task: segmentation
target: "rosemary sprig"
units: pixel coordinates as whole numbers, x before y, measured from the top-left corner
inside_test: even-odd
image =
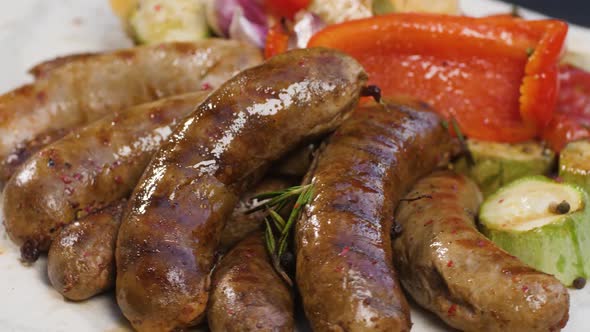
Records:
[[[293,197],[300,194],[304,191],[307,186],[295,186],[278,191],[262,193],[253,197],[252,199],[260,201],[263,200],[267,200],[245,212],[248,214],[258,211],[262,210],[267,209],[271,207],[278,211],[282,210],[278,207],[280,206],[283,207],[291,201]]]
[[[471,167],[475,165],[475,161],[472,154],[468,147],[465,137],[462,132],[460,128],[458,123],[454,117],[451,117],[450,122],[453,130],[457,136],[458,139],[461,145],[463,152],[465,153],[467,164]]]
[[[265,239],[267,247],[267,248],[270,252],[274,252],[275,250],[275,240],[273,232],[269,222],[267,218],[265,218],[266,227],[265,232]]]
[[[291,287],[293,283],[281,265],[281,258],[287,250],[290,233],[295,221],[299,218],[304,206],[310,202],[313,194],[313,186],[310,184],[303,186],[296,186],[280,191],[265,193],[255,196],[254,199],[267,199],[263,203],[247,211],[248,214],[265,208],[268,214],[265,218],[265,240],[267,249],[271,257],[274,268]],[[286,221],[278,212],[291,202],[295,197],[297,198],[293,207]],[[278,234],[278,237],[274,234]]]

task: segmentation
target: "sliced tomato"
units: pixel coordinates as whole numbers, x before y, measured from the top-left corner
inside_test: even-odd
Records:
[[[288,50],[289,36],[280,22],[274,25],[269,29],[265,45],[264,54],[265,58],[269,58],[277,54],[283,53]]]
[[[471,137],[486,140],[513,142],[530,139],[537,136],[552,118],[558,91],[557,62],[562,51],[568,25],[558,20],[527,21],[511,17],[498,17],[478,18],[423,14],[391,14],[329,26],[314,36],[309,42],[308,47],[322,46],[339,49],[353,56],[365,67],[370,77],[370,83],[380,86],[386,97],[407,96],[428,102],[443,116],[456,119],[464,133]]]
[[[543,137],[552,149],[559,151],[569,142],[583,138],[590,138],[590,73],[570,65],[565,65],[560,68],[559,80],[560,84],[560,92],[557,100],[556,113],[553,117],[549,125],[544,132]]]

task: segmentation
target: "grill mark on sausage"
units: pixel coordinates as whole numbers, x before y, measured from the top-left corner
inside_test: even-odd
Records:
[[[166,239],[166,243],[191,250],[195,262],[180,268],[185,278],[181,283],[187,286],[187,292],[173,291],[156,283],[136,287],[134,276],[134,268],[156,264],[154,274],[167,274],[175,260],[170,253],[151,254],[143,261],[141,252],[132,261],[121,258],[116,261],[126,265],[123,272],[118,274],[117,289],[118,302],[124,314],[139,329],[168,329],[183,328],[197,323],[203,316],[208,294],[208,275],[215,259],[215,250],[226,219],[243,191],[260,177],[270,163],[302,142],[332,131],[357,102],[359,92],[367,76],[352,58],[324,49],[306,49],[293,51],[270,59],[266,64],[240,73],[217,90],[180,124],[172,139],[154,158],[131,200],[129,212],[119,235],[118,256],[134,256],[136,252],[133,244],[151,233],[151,241]],[[154,196],[166,196],[179,203],[177,209],[165,209],[154,206]],[[294,68],[290,66],[292,59],[310,62],[307,66]],[[172,233],[161,232],[161,227],[171,227]],[[332,89],[337,83],[343,85],[338,89]]]
[[[206,83],[208,87],[216,87],[242,69],[261,62],[260,52],[256,48],[234,41],[210,39],[191,43],[170,44],[163,46],[147,46],[101,54],[79,54],[56,59],[36,66],[31,71],[37,78],[34,83],[26,85],[0,96],[0,150],[0,160],[4,159],[22,145],[33,138],[60,129],[71,129],[98,119],[114,111],[124,109],[130,106],[177,94],[198,91]]]
[[[432,311],[451,326],[463,330],[488,330],[493,331],[516,330],[545,331],[561,327],[567,320],[569,298],[566,290],[555,278],[530,268],[498,247],[477,231],[474,220],[474,213],[481,202],[481,195],[473,181],[451,172],[437,172],[419,181],[411,192],[411,195],[432,195],[433,199],[401,204],[396,213],[396,221],[402,224],[404,231],[393,242],[394,249],[400,254],[395,261],[400,270],[401,279],[404,287],[419,304]],[[446,283],[447,287],[440,287],[441,279]],[[414,227],[427,222],[427,227]]]
[[[437,142],[443,150],[447,138],[432,114],[424,117],[425,125],[415,120],[419,116],[409,116],[394,106],[389,109],[378,105],[372,105],[355,111],[352,115],[330,138],[328,143],[321,148],[307,177],[314,186],[314,199],[296,225],[297,261],[297,282],[303,298],[305,311],[315,330],[354,330],[403,331],[409,329],[407,307],[394,278],[389,237],[395,203],[415,178],[435,167],[434,148],[426,152],[424,157],[430,161],[419,165],[411,153],[413,147],[424,142]]]

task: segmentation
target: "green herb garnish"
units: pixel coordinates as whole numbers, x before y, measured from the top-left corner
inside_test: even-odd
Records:
[[[269,213],[265,218],[265,240],[267,249],[271,257],[272,262],[275,269],[291,287],[294,284],[281,265],[281,257],[286,253],[288,245],[288,241],[293,225],[300,215],[304,206],[310,202],[313,194],[313,186],[311,184],[303,186],[297,186],[278,191],[260,194],[254,197],[254,199],[265,199],[266,201],[246,212],[249,213],[265,209]],[[296,197],[295,203],[286,221],[277,211],[280,211],[293,201]]]
[[[458,123],[454,117],[451,117],[450,121],[451,123],[452,128],[456,135],[461,145],[463,152],[465,153],[467,164],[471,167],[475,165],[475,161],[471,152],[468,148],[468,146],[465,137],[462,132],[460,128]]]

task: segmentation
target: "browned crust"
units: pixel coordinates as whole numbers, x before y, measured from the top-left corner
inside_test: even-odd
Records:
[[[535,270],[499,248],[476,230],[474,219],[483,198],[474,182],[464,176],[448,172],[437,172],[417,183],[406,198],[425,197],[422,199],[402,202],[395,217],[402,230],[394,242],[395,259],[403,286],[418,304],[433,312],[449,325],[460,330],[473,331],[555,331],[565,326],[568,318],[569,296],[566,288],[554,277]]]
[[[305,311],[314,331],[408,331],[411,326],[409,308],[397,279],[393,266],[390,233],[394,209],[399,199],[417,178],[429,172],[448,156],[449,136],[440,125],[440,119],[433,113],[417,111],[405,106],[390,104],[365,106],[359,109],[331,136],[328,142],[320,151],[307,177],[314,189],[314,198],[296,225],[297,282],[303,301]]]
[[[286,332],[294,330],[294,308],[292,291],[274,269],[266,249],[261,232],[255,232],[240,243],[223,257],[214,270],[211,285],[211,294],[207,312],[209,327],[213,332],[234,332],[251,331]]]

